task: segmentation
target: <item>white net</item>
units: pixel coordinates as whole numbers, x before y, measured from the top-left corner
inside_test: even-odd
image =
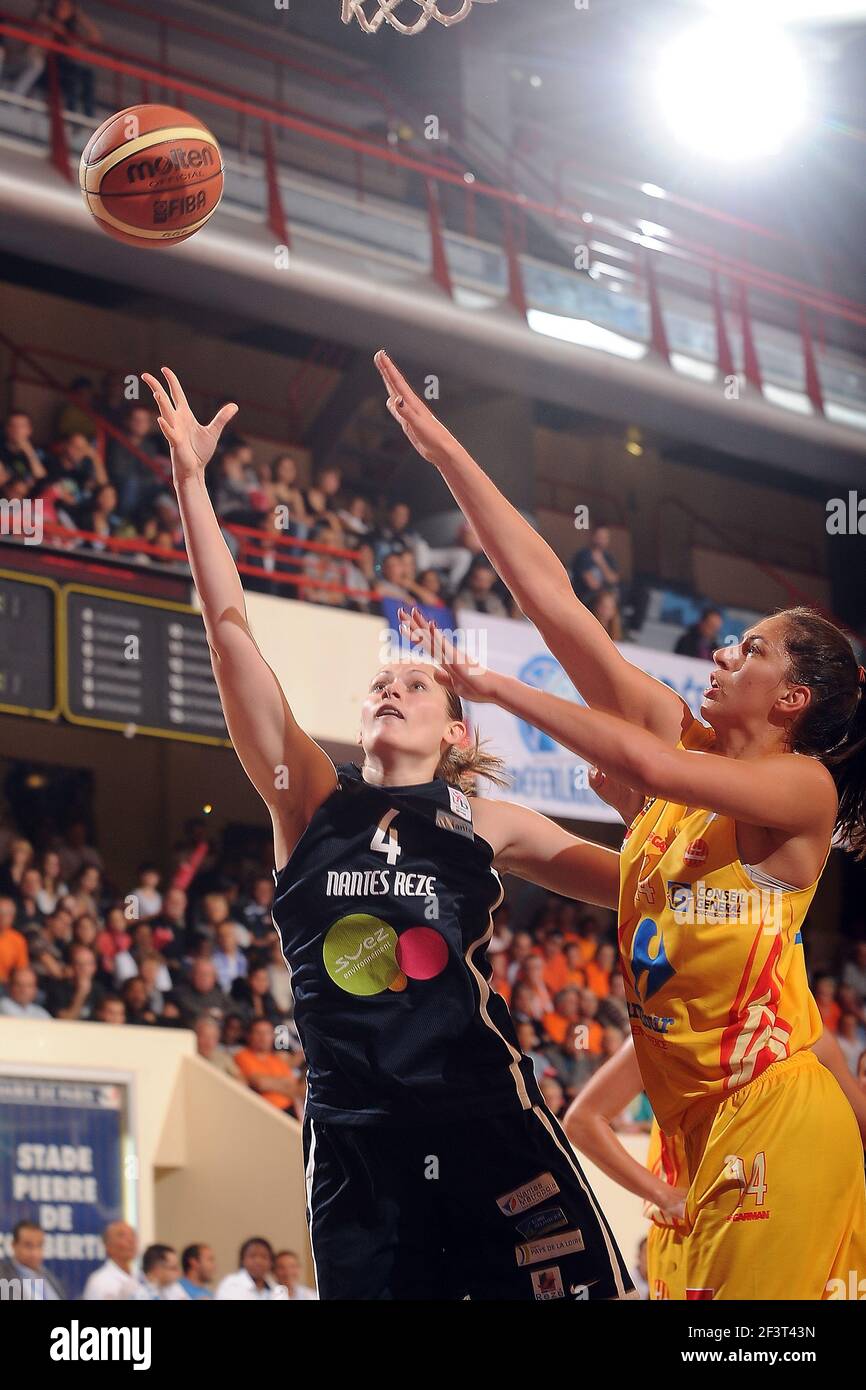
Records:
[[[362,29],[368,33],[376,33],[386,23],[402,34],[410,35],[422,32],[432,20],[446,26],[451,26],[467,18],[474,4],[491,4],[496,0],[446,0],[407,0],[343,0],[343,22],[348,24],[357,19]]]

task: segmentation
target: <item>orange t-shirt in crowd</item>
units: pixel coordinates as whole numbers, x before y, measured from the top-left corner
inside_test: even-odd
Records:
[[[601,1026],[594,1020],[587,1023],[576,1024],[572,1021],[557,1013],[548,1013],[543,1020],[544,1027],[551,1039],[558,1044],[562,1045],[570,1032],[576,1028],[587,1029],[587,1039],[584,1049],[593,1055],[597,1055],[601,1052],[603,1035]]]
[[[568,966],[563,952],[558,952],[553,956],[545,959],[543,977],[549,991],[554,995],[567,985]]]
[[[553,1012],[545,1015],[543,1019],[543,1025],[548,1035],[554,1042],[561,1044],[565,1038],[568,1027],[575,1025],[558,1013]]]
[[[512,986],[507,978],[495,978],[491,980],[491,987],[510,1005],[512,990]]]
[[[234,1059],[243,1076],[248,1080],[253,1075],[266,1075],[282,1078],[291,1078],[295,1074],[286,1059],[274,1053],[263,1055],[255,1053],[248,1048],[244,1048],[237,1053]],[[281,1110],[288,1110],[292,1104],[291,1098],[278,1092],[258,1091],[262,1098]]]
[[[610,972],[599,967],[593,959],[586,963],[585,971],[587,987],[599,998],[606,998],[610,992]]]
[[[0,933],[0,983],[6,984],[12,971],[29,965],[29,954],[25,937],[12,927]]]
[[[578,969],[574,970],[567,970],[566,974],[564,987],[575,987],[580,989],[585,988],[587,983],[586,974],[583,969]]]
[[[831,1000],[829,1003],[825,1004],[818,1002],[817,1007],[825,1027],[830,1032],[834,1034],[838,1032],[838,1027],[841,1017],[841,1008],[835,1000]]]
[[[586,963],[593,959],[596,953],[597,948],[597,944],[595,940],[590,938],[583,938],[578,936],[574,939],[576,944],[579,946],[582,960]]]

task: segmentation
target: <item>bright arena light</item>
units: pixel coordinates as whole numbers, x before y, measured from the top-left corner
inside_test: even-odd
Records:
[[[681,34],[664,53],[656,75],[656,92],[670,127],[679,140],[706,155],[725,160],[757,159],[777,152],[804,121],[807,107],[806,84],[797,48],[783,30],[751,22],[743,13],[728,20],[714,20]]]

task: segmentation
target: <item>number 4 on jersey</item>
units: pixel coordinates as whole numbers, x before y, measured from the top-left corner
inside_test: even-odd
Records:
[[[397,809],[392,808],[380,821],[373,836],[370,846],[371,850],[387,855],[387,863],[392,866],[396,864],[402,850],[399,844],[397,831],[391,823],[399,813]]]
[[[746,1183],[744,1159],[737,1155],[728,1155],[726,1159],[727,1172],[737,1183],[743,1191],[743,1196],[754,1195],[757,1207],[763,1205],[767,1190],[766,1173],[766,1157],[764,1152],[760,1151],[755,1156],[749,1181]]]

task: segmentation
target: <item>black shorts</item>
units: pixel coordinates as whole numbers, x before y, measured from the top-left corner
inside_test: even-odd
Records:
[[[487,1119],[417,1127],[355,1126],[306,1120],[304,1130],[308,1215],[319,1297],[330,1300],[431,1300],[454,1299],[536,1301],[621,1298],[633,1294],[633,1285],[607,1223],[560,1126],[547,1108],[537,1104],[533,1109]]]

